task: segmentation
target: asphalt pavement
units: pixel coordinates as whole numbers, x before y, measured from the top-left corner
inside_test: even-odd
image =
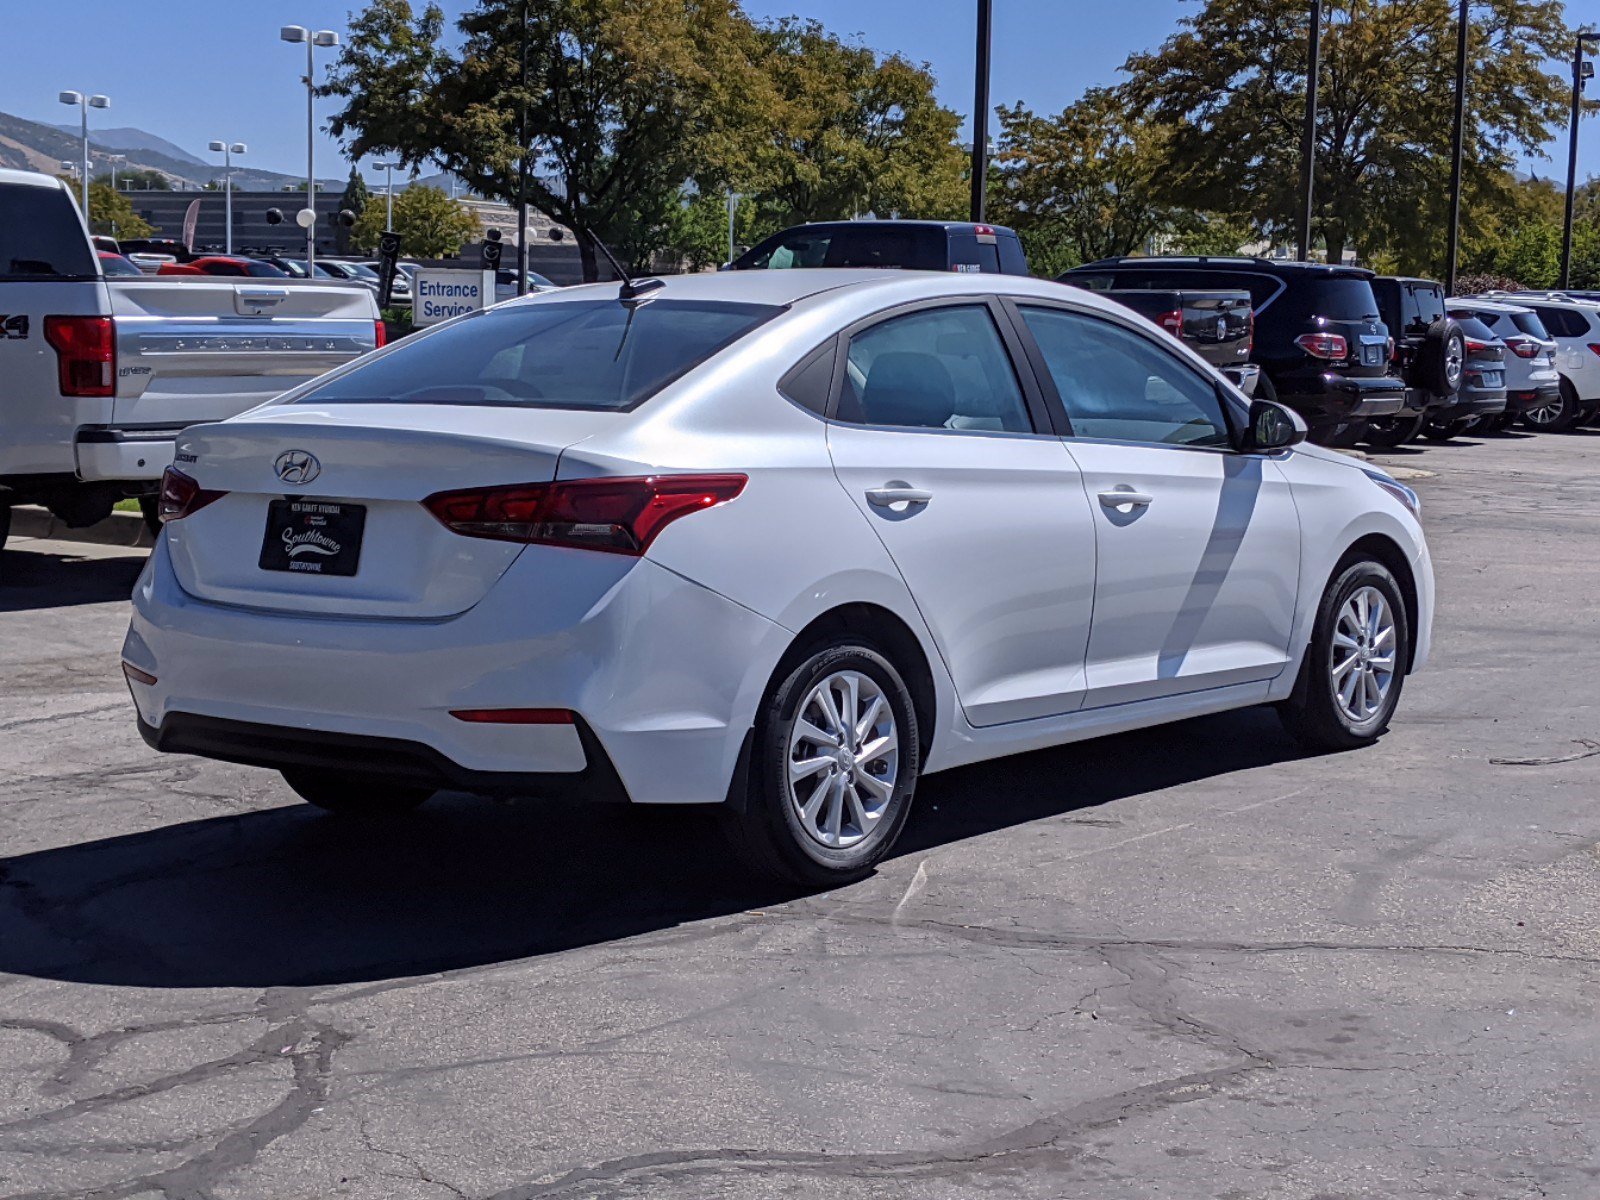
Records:
[[[116,1200],[908,1197],[1173,1198],[1536,1197],[1590,1200],[1600,1186],[1600,681],[1600,432],[1473,439],[1379,459],[1436,473],[1417,480],[1440,578],[1434,664],[1407,683],[1394,729],[1373,749],[1304,757],[1265,710],[1223,715],[930,777],[896,856],[863,884],[812,896],[738,879],[704,821],[688,814],[439,799],[397,824],[349,824],[303,806],[268,772],[151,753],[139,739],[116,659],[141,551],[37,539],[13,542],[0,594],[0,1196]]]

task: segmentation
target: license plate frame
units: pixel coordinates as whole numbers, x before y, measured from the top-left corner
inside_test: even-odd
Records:
[[[361,560],[367,506],[307,497],[284,497],[269,502],[263,541],[258,566],[263,570],[346,578],[357,574]]]

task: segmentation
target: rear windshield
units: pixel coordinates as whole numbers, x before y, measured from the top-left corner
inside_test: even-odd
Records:
[[[1509,313],[1509,317],[1518,330],[1523,333],[1542,341],[1548,341],[1552,339],[1537,314],[1530,312]]]
[[[29,185],[0,185],[0,280],[49,279],[94,279],[99,275],[85,227],[70,197],[60,188]]]
[[[1463,313],[1457,316],[1456,319],[1464,334],[1469,338],[1485,341],[1496,341],[1496,334],[1484,322],[1475,316]]]
[[[949,268],[945,231],[937,227],[862,225],[855,226],[803,228],[781,234],[755,248],[735,263],[736,269],[867,268],[942,270]]]
[[[614,299],[517,305],[483,311],[432,333],[401,343],[395,350],[315,389],[297,403],[405,403],[619,411],[631,409],[781,311],[777,306],[663,299],[643,303],[632,311]]]
[[[1285,302],[1297,312],[1306,316],[1317,316],[1338,321],[1352,321],[1379,317],[1379,311],[1371,284],[1365,278],[1333,277],[1308,280],[1298,286],[1290,286]]]

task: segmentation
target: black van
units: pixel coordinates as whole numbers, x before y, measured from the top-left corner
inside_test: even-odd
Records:
[[[905,220],[865,220],[811,223],[786,229],[760,242],[729,265],[732,270],[751,270],[801,268],[876,268],[1026,275],[1030,273],[1018,234],[1007,227],[966,222]]]
[[[1392,345],[1373,290],[1374,273],[1359,268],[1242,257],[1161,257],[1112,258],[1084,265],[1060,276],[1058,281],[1094,290],[1243,288],[1252,294],[1255,322],[1251,360],[1262,368],[1256,396],[1288,405],[1305,417],[1314,440],[1328,445],[1351,445],[1366,434],[1368,420],[1393,416],[1404,407],[1406,385],[1391,368]]]

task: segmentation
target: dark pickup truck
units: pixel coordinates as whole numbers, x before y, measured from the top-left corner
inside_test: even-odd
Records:
[[[1019,236],[1007,227],[967,222],[893,219],[811,223],[786,229],[763,240],[727,266],[734,270],[765,270],[795,268],[854,268],[859,267],[1027,275],[1028,267]]]
[[[1134,289],[1114,289],[1098,293],[1142,315],[1191,348],[1210,364],[1226,373],[1248,395],[1252,395],[1260,370],[1248,361],[1252,348],[1254,326],[1251,294],[1245,289],[1188,290]]]

